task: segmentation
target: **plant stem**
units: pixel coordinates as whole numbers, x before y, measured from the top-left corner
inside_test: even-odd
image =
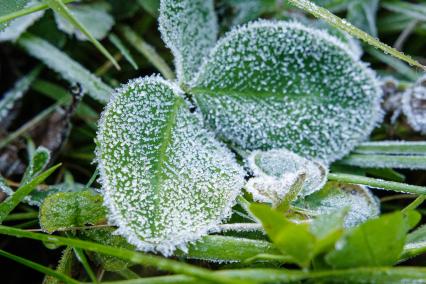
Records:
[[[373,168],[394,168],[419,169],[426,169],[426,156],[408,155],[391,155],[369,154],[352,154],[339,161],[340,164],[348,165],[353,166]]]
[[[406,207],[402,210],[404,212],[410,210],[414,210],[422,204],[426,199],[426,195],[420,195],[412,202]]]
[[[80,282],[75,280],[64,274],[44,266],[26,259],[20,257],[9,253],[5,251],[1,250],[0,251],[0,255],[22,264],[40,272],[47,275],[52,276],[65,283],[70,284],[80,284]]]
[[[329,180],[342,182],[346,183],[366,185],[372,187],[386,190],[390,190],[403,193],[409,193],[422,195],[426,195],[426,187],[411,185],[403,183],[388,181],[361,176],[348,174],[336,173],[331,173],[327,176]]]
[[[11,236],[29,238],[47,242],[58,245],[68,245],[86,250],[109,255],[128,260],[134,263],[157,268],[161,270],[182,274],[205,280],[212,283],[230,283],[234,284],[241,283],[224,276],[215,274],[206,269],[197,267],[192,265],[169,259],[164,258],[157,256],[145,254],[126,249],[113,247],[91,242],[81,240],[50,235],[35,233],[0,225],[0,234],[10,235]],[[253,283],[249,281],[246,283]]]
[[[7,15],[0,16],[0,24],[14,19],[20,17],[39,11],[44,10],[49,8],[47,4],[43,4],[42,3],[29,7],[25,8],[15,12],[7,14]],[[78,0],[63,0],[62,2],[65,4],[77,1]]]
[[[8,215],[4,220],[5,221],[17,221],[31,219],[38,218],[38,212],[27,212],[25,213],[17,213]]]

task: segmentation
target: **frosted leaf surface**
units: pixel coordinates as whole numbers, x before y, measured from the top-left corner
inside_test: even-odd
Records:
[[[219,223],[231,214],[231,207],[244,184],[244,172],[236,162],[231,152],[222,144],[216,140],[213,134],[204,129],[200,115],[191,113],[189,107],[181,96],[181,91],[174,85],[158,77],[151,77],[132,81],[118,90],[114,98],[108,105],[102,116],[98,138],[97,156],[99,161],[105,204],[109,210],[109,220],[120,228],[116,231],[141,250],[160,252],[169,256],[177,247],[184,249],[187,242],[195,240],[213,230],[217,229]]]
[[[0,121],[2,128],[6,129],[15,116],[12,111],[16,105],[27,91],[36,77],[39,75],[40,69],[36,68],[27,75],[18,80],[13,87],[13,88],[6,92],[3,97],[0,101]]]
[[[46,188],[42,188],[33,190],[24,200],[26,202],[30,205],[35,206],[41,206],[41,205],[45,199],[49,196],[59,192],[76,192],[87,191],[92,190],[93,193],[96,190],[87,188],[85,185],[76,183],[70,184],[64,183],[60,183],[62,184],[58,184],[50,186]]]
[[[6,28],[2,31],[0,31],[0,42],[5,41],[14,41],[24,32],[35,22],[44,15],[44,11],[38,11],[21,17],[17,18],[10,22]],[[33,6],[40,3],[37,1],[31,1],[25,6],[28,7]]]
[[[293,184],[300,172],[304,172],[306,176],[300,195],[304,196],[312,193],[322,188],[327,180],[328,169],[325,166],[318,162],[309,160],[285,149],[274,149],[267,151],[253,151],[247,159],[249,168],[252,170],[254,175],[260,177],[274,177],[287,180]]]
[[[346,215],[344,223],[345,227],[352,227],[367,220],[367,219],[378,216],[380,212],[380,207],[378,201],[370,191],[366,187],[359,185],[342,184],[337,182],[329,182],[323,189],[295,202],[295,206],[310,210],[319,215],[328,214],[347,207],[349,208],[348,214]]]
[[[212,51],[210,57],[201,68],[200,72],[192,87],[191,91],[207,122],[221,138],[232,143],[236,146],[247,150],[279,148],[286,148],[305,157],[315,158],[327,163],[334,161],[345,155],[355,146],[367,138],[374,127],[382,117],[380,108],[381,90],[373,72],[362,63],[337,39],[322,31],[308,28],[297,23],[259,21],[232,31],[220,41]]]
[[[29,0],[1,0],[0,3],[0,16],[3,16],[17,11],[24,8],[27,4],[28,4]],[[10,23],[11,22],[8,22],[4,23],[0,23],[0,31],[7,27]]]
[[[212,0],[162,0],[160,5],[159,28],[163,39],[166,44],[171,50],[175,58],[175,66],[179,83],[188,83],[193,79],[204,59],[217,41],[218,27],[216,15],[214,9],[214,5]]]
[[[403,112],[407,118],[408,123],[414,130],[426,135],[426,75],[425,75],[419,79],[413,87],[406,90],[402,97],[402,108]]]
[[[83,92],[88,94],[95,99],[101,102],[107,102],[113,90],[94,75],[77,62],[70,58],[69,56],[46,41],[30,34],[23,34],[18,40],[18,44],[25,49],[28,53],[41,61],[53,70],[59,73],[65,79],[73,83],[78,83],[83,87]]]
[[[84,25],[94,38],[100,40],[104,38],[108,33],[112,27],[114,23],[114,19],[108,13],[109,5],[105,3],[90,3],[92,4],[78,5],[72,5],[68,6],[70,11],[80,23]],[[58,28],[63,31],[70,35],[75,35],[77,39],[83,41],[88,40],[86,36],[79,30],[77,29],[63,17],[57,13],[55,13],[55,18]]]
[[[31,157],[29,165],[27,167],[21,182],[21,186],[27,183],[33,179],[38,175],[45,169],[48,164],[50,160],[50,152],[47,148],[40,146],[34,152]]]

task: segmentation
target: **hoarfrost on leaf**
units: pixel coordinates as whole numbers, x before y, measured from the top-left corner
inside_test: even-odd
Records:
[[[342,184],[337,182],[328,182],[324,188],[319,191],[298,200],[293,204],[297,207],[300,207],[311,211],[319,215],[328,214],[344,208],[348,206],[349,209],[344,222],[345,227],[352,227],[367,220],[367,219],[378,216],[380,212],[380,208],[378,200],[374,196],[365,186],[357,185]]]
[[[232,31],[220,41],[212,51],[210,57],[203,65],[190,91],[209,125],[214,129],[221,138],[245,150],[280,148],[286,148],[305,157],[316,158],[325,163],[329,163],[342,157],[367,137],[383,116],[380,108],[381,90],[373,71],[355,57],[342,42],[323,31],[308,28],[298,23],[259,21]]]
[[[162,0],[160,5],[159,28],[163,39],[166,44],[171,50],[175,58],[175,66],[179,83],[188,83],[193,79],[204,59],[217,41],[218,27],[216,15],[214,9],[214,4],[212,0]]]
[[[413,87],[407,89],[404,93],[402,97],[402,108],[403,112],[407,118],[408,123],[414,130],[426,135],[426,74],[419,79]]]
[[[84,25],[94,38],[100,40],[104,38],[108,33],[112,27],[114,23],[113,17],[108,14],[109,6],[108,4],[102,2],[100,3],[94,3],[82,5],[72,5],[68,6],[70,12],[80,23]],[[73,25],[60,15],[57,13],[55,13],[55,18],[58,28],[63,31],[70,35],[75,35],[78,40],[84,41],[89,39],[79,30],[75,28]]]
[[[196,240],[210,231],[216,230],[221,221],[230,215],[232,206],[244,183],[244,172],[236,162],[232,153],[221,143],[215,140],[214,134],[204,129],[201,117],[198,113],[191,113],[188,105],[182,97],[182,92],[174,85],[158,77],[150,77],[142,79],[136,79],[119,89],[103,113],[98,134],[98,147],[97,151],[105,204],[109,210],[109,221],[118,227],[117,233],[123,236],[140,250],[160,252],[168,256],[177,248],[185,249],[187,243]]]

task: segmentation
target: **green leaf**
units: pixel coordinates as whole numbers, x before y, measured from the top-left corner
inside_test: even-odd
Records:
[[[334,213],[320,215],[313,220],[310,226],[310,231],[314,234],[317,239],[315,246],[315,256],[323,252],[328,251],[333,247],[336,242],[341,236],[343,233],[343,226],[345,218],[348,212],[347,208],[344,209],[333,212]]]
[[[24,76],[15,83],[12,89],[11,89],[5,93],[0,101],[0,123],[5,130],[13,119],[14,115],[11,112],[15,106],[17,102],[21,99],[28,90],[33,82],[39,74],[42,68],[34,68],[31,72]]]
[[[114,91],[97,77],[91,73],[86,69],[67,55],[46,41],[33,35],[25,33],[17,40],[18,44],[30,54],[40,60],[50,68],[62,75],[62,77],[74,84],[75,83],[81,84],[84,93],[87,93],[95,99],[101,102],[107,102],[110,96]]]
[[[73,26],[77,29],[81,31],[92,43],[104,56],[110,60],[117,69],[120,69],[119,65],[112,55],[102,46],[85,26],[85,25],[78,20],[71,12],[65,4],[60,0],[43,0],[50,8],[60,15],[65,19]]]
[[[315,158],[327,163],[331,162],[345,155],[356,145],[366,138],[381,118],[381,114],[379,106],[381,91],[373,72],[357,59],[347,46],[325,32],[309,28],[297,23],[260,21],[232,31],[218,43],[205,63],[192,87],[191,92],[210,126],[215,129],[220,137],[241,148],[250,150],[257,149],[285,148],[304,157]]]
[[[171,50],[175,59],[175,66],[179,83],[189,83],[194,77],[204,59],[216,42],[218,31],[217,21],[214,9],[214,4],[212,0],[162,0],[160,6],[159,27],[164,41]]]
[[[408,233],[407,239],[407,243],[424,242],[426,242],[426,225],[422,225],[422,226],[418,228],[409,234]]]
[[[151,14],[151,15],[156,17],[158,15],[160,6],[160,0],[138,0],[138,2],[145,10]]]
[[[140,250],[149,251],[157,251],[169,256],[177,247],[184,248],[187,242],[196,240],[210,231],[214,230],[221,221],[230,215],[231,207],[244,183],[244,173],[235,160],[231,152],[222,144],[215,140],[213,133],[204,130],[200,115],[190,113],[188,104],[184,101],[181,91],[174,85],[158,77],[149,77],[134,80],[117,91],[117,94],[104,111],[99,127],[97,156],[99,163],[105,203],[110,212],[109,221],[119,227],[117,233],[123,236]]]
[[[95,225],[105,222],[106,210],[102,205],[103,199],[101,195],[95,194],[90,191],[85,191],[81,192],[60,192],[49,196],[45,199],[40,208],[40,213],[39,220],[41,228],[48,233],[75,227],[81,227],[88,224]]]
[[[115,228],[102,228],[104,229],[99,229],[83,230],[79,231],[79,237],[84,240],[92,241],[98,243],[118,248],[134,249],[134,247],[127,242],[122,236],[113,235]],[[94,253],[91,256],[97,263],[101,264],[103,268],[107,271],[119,271],[127,268],[130,262],[122,259],[104,254],[98,253]]]
[[[329,182],[323,189],[295,202],[294,206],[309,210],[318,215],[329,214],[347,208],[349,209],[344,221],[345,227],[351,227],[365,221],[370,218],[378,216],[380,209],[379,205],[376,199],[366,187],[355,185],[347,185],[335,182]]]
[[[74,256],[73,252],[71,248],[72,247],[68,247],[63,250],[62,255],[57,266],[55,270],[56,272],[61,273],[65,275],[70,275],[72,271]],[[52,276],[46,275],[45,279],[43,280],[43,284],[61,284],[61,281],[56,278]]]
[[[38,11],[22,17],[21,17],[10,22],[5,29],[1,31],[2,24],[0,24],[0,42],[5,41],[14,41],[24,32],[39,19],[44,15],[44,11]],[[33,0],[29,2],[26,6],[32,6],[38,4],[38,1]],[[15,1],[18,2],[20,1]]]
[[[269,237],[279,250],[284,254],[293,258],[294,262],[303,267],[307,267],[314,254],[315,242],[315,238],[309,230],[309,224],[305,223],[300,224],[296,224],[289,221],[279,212],[266,205],[252,203],[249,210],[261,221],[263,226]]]
[[[347,20],[355,26],[366,32],[370,35],[374,37],[378,37],[376,22],[376,16],[379,4],[379,0],[360,0],[356,1],[352,1],[349,5],[348,9]]]
[[[107,13],[110,7],[107,3],[101,2],[96,2],[94,3],[75,5],[68,7],[70,13],[74,16],[76,20],[84,26],[87,27],[87,31],[91,34],[94,39],[99,40],[105,38],[112,27],[114,23],[114,19]],[[55,14],[55,18],[58,28],[66,33],[70,35],[75,35],[77,39],[83,41],[91,39],[83,33],[80,28],[73,24],[60,14],[59,14]]]
[[[326,261],[335,268],[341,269],[346,268],[372,266],[390,266],[394,264],[398,261],[399,257],[403,250],[405,240],[408,229],[404,216],[400,211],[395,213],[382,215],[380,218],[370,220],[347,232],[343,238],[336,243],[335,249],[326,256]]]
[[[50,152],[47,148],[40,146],[34,152],[30,158],[30,162],[26,169],[26,170],[21,181],[21,185],[25,185],[26,184],[35,177],[37,176],[43,171],[50,161]]]
[[[0,3],[0,16],[3,16],[11,13],[16,12],[22,9],[28,4],[29,0],[2,0]],[[7,27],[7,25],[0,22],[0,31],[6,27]]]
[[[373,46],[401,60],[405,61],[411,65],[416,66],[426,71],[426,66],[424,66],[417,61],[408,56],[401,52],[381,42],[377,39],[373,37],[344,20],[336,16],[324,8],[320,7],[308,0],[288,0],[291,4],[309,13],[318,18],[325,20],[327,23],[347,32],[357,38],[362,40],[368,44]]]
[[[268,151],[253,151],[247,159],[249,168],[253,171],[254,176],[262,178],[263,177],[274,177],[291,181],[301,173],[306,175],[301,192],[297,195],[302,196],[308,195],[322,188],[325,184],[327,180],[328,169],[320,163],[315,161],[311,161],[300,156],[285,149],[273,149]],[[259,197],[255,200],[266,202],[260,196],[254,195],[254,198]],[[248,191],[254,194],[257,192],[250,191],[250,187],[247,186]],[[292,185],[294,182],[290,182]]]
[[[14,194],[10,196],[4,201],[0,205],[0,224],[4,220],[7,215],[33,190],[37,185],[41,183],[57,169],[61,164],[57,164],[59,165],[54,166],[37,176],[27,183],[19,188]]]

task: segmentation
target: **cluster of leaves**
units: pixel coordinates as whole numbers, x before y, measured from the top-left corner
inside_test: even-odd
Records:
[[[0,173],[0,189],[7,198],[0,205],[0,223],[31,219],[28,223],[0,227],[0,234],[42,240],[49,249],[67,245],[56,271],[1,250],[0,254],[46,274],[45,283],[76,283],[75,277],[97,283],[108,270],[112,280],[119,276],[130,280],[142,276],[141,283],[285,283],[299,281],[350,283],[423,283],[426,271],[419,267],[392,266],[426,252],[425,226],[415,229],[422,216],[415,210],[426,198],[425,187],[403,184],[405,177],[393,169],[426,169],[426,144],[422,142],[396,141],[362,141],[409,137],[406,132],[422,141],[426,130],[425,77],[395,58],[424,69],[418,61],[400,52],[409,34],[424,33],[424,5],[397,1],[319,1],[295,0],[288,1],[308,14],[297,13],[294,7],[280,1],[129,0],[127,5],[115,0],[74,3],[70,0],[6,1],[0,13],[0,41],[16,52],[15,46],[43,63],[18,80],[0,101]],[[27,92],[37,91],[56,102],[20,127],[19,110]],[[397,15],[401,24],[390,32],[401,32],[393,49],[375,38],[382,33],[375,17],[380,7]],[[389,212],[372,192],[371,187],[400,192],[416,199],[401,211],[380,215],[381,208]],[[162,39],[173,57],[176,74],[168,65],[171,58],[154,33],[145,33],[151,44],[140,37],[157,17]],[[392,71],[379,69],[380,76],[361,60],[363,49],[391,67]],[[66,163],[52,185],[41,184],[60,166],[46,167],[58,157]],[[185,258],[216,263],[217,272],[185,263]],[[153,267],[180,275],[152,277],[138,265]],[[93,73],[84,67],[98,65],[85,52],[104,56],[107,61]],[[75,87],[71,94],[55,83],[55,73]],[[114,91],[121,81],[151,73],[153,66],[161,74],[131,80]],[[21,229],[38,225],[43,232],[60,236],[29,232]],[[137,250],[179,257],[180,261],[142,253]],[[93,173],[83,168],[93,159],[98,161]],[[28,162],[18,159],[18,150],[27,149]],[[361,44],[359,40],[385,51],[388,55]],[[79,276],[74,272],[78,266],[87,273]],[[329,11],[345,15],[350,24]],[[247,23],[261,16],[269,18]],[[29,212],[13,214],[23,208]],[[101,116],[98,110],[107,103]],[[44,71],[43,65],[56,72]],[[320,19],[309,18],[308,13]]]

